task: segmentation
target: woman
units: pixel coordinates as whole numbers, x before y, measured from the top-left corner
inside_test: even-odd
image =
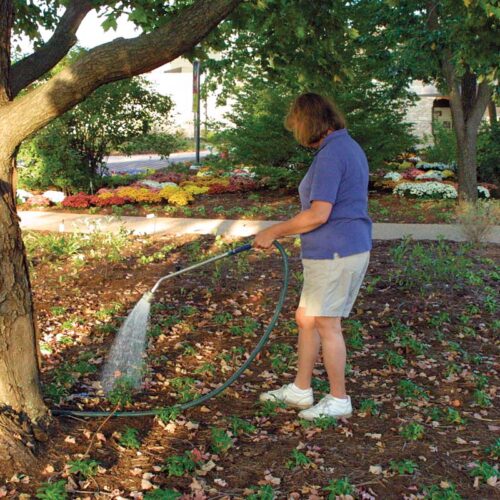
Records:
[[[352,413],[351,401],[345,390],[346,348],[342,334],[341,319],[349,316],[367,269],[371,247],[371,221],[368,215],[368,163],[363,150],[349,135],[342,116],[328,99],[313,93],[307,93],[298,97],[292,105],[285,123],[300,144],[317,149],[314,160],[299,187],[302,211],[290,220],[273,225],[255,236],[254,247],[265,249],[271,247],[273,240],[288,235],[300,234],[304,272],[304,282],[296,317],[299,332],[298,347],[298,369],[294,383],[285,385],[279,389],[260,394],[261,401],[271,400],[284,402],[289,406],[301,408],[300,417],[309,420],[324,416],[349,417]],[[311,386],[312,372],[319,353],[320,345],[330,385],[330,393],[313,406],[313,394]]]

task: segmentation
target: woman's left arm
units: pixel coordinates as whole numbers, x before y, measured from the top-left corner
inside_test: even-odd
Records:
[[[256,234],[253,246],[257,248],[261,248],[265,249],[271,247],[274,240],[280,237],[297,234],[307,233],[317,228],[327,222],[330,216],[333,206],[330,202],[316,200],[312,202],[310,209],[302,211],[294,217],[286,221],[278,223]]]

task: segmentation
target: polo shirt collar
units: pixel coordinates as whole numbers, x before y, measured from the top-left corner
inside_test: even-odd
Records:
[[[348,135],[348,132],[346,128],[341,128],[343,129],[336,130],[327,135],[323,140],[323,141],[320,147],[315,153],[314,156],[315,156],[332,141],[339,138],[344,137]]]

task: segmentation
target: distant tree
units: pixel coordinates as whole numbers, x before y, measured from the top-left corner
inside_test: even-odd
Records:
[[[441,1],[404,0],[361,0],[354,2],[356,25],[361,35],[361,42],[367,55],[379,66],[375,74],[388,74],[404,80],[419,79],[434,83],[444,95],[449,96],[453,122],[453,128],[457,142],[458,181],[460,198],[475,201],[477,197],[477,137],[480,124],[487,107],[494,95],[498,95],[498,71],[500,59],[500,7],[496,1],[478,0],[445,0]]]

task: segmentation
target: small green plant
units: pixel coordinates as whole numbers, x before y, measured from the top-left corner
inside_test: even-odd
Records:
[[[227,312],[223,312],[221,313],[215,314],[213,318],[215,323],[219,325],[224,325],[233,320],[233,316],[231,313]]]
[[[166,459],[162,468],[163,471],[167,472],[168,476],[181,477],[186,474],[194,472],[197,466],[198,462],[194,460],[193,454],[189,451],[187,451],[182,455],[175,455],[171,456]]]
[[[256,486],[249,488],[255,492],[246,497],[246,500],[273,500],[277,497],[271,485],[264,485],[259,488],[255,487]]]
[[[139,431],[132,427],[126,427],[121,436],[119,440],[120,445],[126,448],[135,449],[139,449],[141,445],[138,435],[139,435]]]
[[[194,391],[194,387],[196,382],[193,378],[189,377],[175,377],[170,380],[170,385],[176,390],[179,400],[179,402],[184,403],[189,401],[193,399],[195,395]]]
[[[312,383],[311,384],[314,391],[317,391],[323,394],[329,393],[330,389],[329,382],[326,380],[320,379],[316,377],[312,379]]]
[[[177,419],[180,415],[181,414],[181,410],[179,407],[175,406],[171,406],[171,407],[162,408],[159,412],[158,414],[158,418],[164,423],[168,423],[172,421]]]
[[[398,386],[398,391],[401,396],[406,399],[423,399],[427,400],[429,397],[424,388],[416,384],[410,380],[401,380]]]
[[[492,477],[498,476],[498,470],[485,461],[481,461],[476,463],[474,468],[471,469],[470,474],[473,477],[478,477],[484,481],[486,481]]]
[[[334,479],[329,482],[328,486],[323,489],[328,492],[327,500],[336,500],[337,497],[341,495],[352,495],[355,493],[355,489],[347,477],[340,479]]]
[[[412,337],[405,337],[401,339],[401,346],[416,355],[420,355],[424,354],[427,350],[429,346],[423,343]]]
[[[306,455],[297,449],[293,449],[291,454],[291,458],[286,462],[286,467],[290,469],[297,467],[303,467],[308,465],[312,463],[311,459]]]
[[[432,485],[424,488],[425,500],[462,500],[461,495],[456,491],[456,487],[454,484],[447,482],[442,482],[441,485]]]
[[[148,492],[146,492],[144,496],[144,500],[175,500],[181,497],[181,493],[177,492],[176,490],[168,489],[158,489]]]
[[[84,460],[76,460],[68,462],[69,472],[73,474],[78,474],[87,479],[96,475],[98,471],[99,462],[89,459]]]
[[[481,390],[483,390],[488,387],[489,383],[489,379],[486,375],[480,374],[476,374],[474,377],[474,382],[476,389]]]
[[[497,459],[500,458],[500,438],[497,438],[490,446],[485,449],[486,453]]]
[[[442,410],[439,407],[435,406],[430,408],[427,411],[427,415],[430,419],[430,420],[438,422],[443,418],[443,414]]]
[[[363,349],[364,345],[364,340],[362,330],[362,325],[360,321],[354,320],[348,320],[346,321],[347,341],[347,345],[351,348],[355,350],[359,350]]]
[[[212,427],[211,430],[211,448],[214,453],[219,454],[227,452],[233,445],[233,439],[229,435],[224,429]]]
[[[252,434],[256,432],[256,427],[252,424],[245,420],[239,417],[235,416],[230,416],[230,424],[232,432],[236,437],[242,433]]]
[[[133,393],[135,386],[134,380],[129,377],[123,376],[116,379],[113,386],[112,390],[108,392],[107,398],[110,403],[115,406],[120,406],[122,407],[132,403],[133,397]]]
[[[405,425],[400,428],[400,433],[405,439],[413,441],[419,440],[424,437],[424,428],[421,424],[414,422]]]
[[[444,417],[446,422],[450,424],[461,425],[465,424],[466,420],[463,418],[458,410],[450,407],[446,409],[445,415]]]
[[[418,469],[418,465],[414,461],[405,459],[400,461],[390,460],[390,469],[394,472],[400,475],[407,474],[412,474]]]
[[[265,401],[260,403],[260,408],[257,413],[259,415],[268,417],[276,415],[277,409],[281,408],[282,409],[286,408],[285,402],[280,401]]]
[[[387,365],[388,366],[392,368],[400,368],[404,367],[406,363],[406,359],[401,355],[395,351],[393,350],[387,350],[384,354],[384,358]]]
[[[366,399],[361,401],[359,409],[359,413],[363,413],[367,415],[374,416],[378,415],[380,412],[379,404],[374,401],[375,400],[370,399]]]
[[[65,314],[67,310],[67,308],[62,306],[55,306],[50,309],[50,310],[53,315],[56,316]],[[54,484],[56,484],[55,482]]]
[[[194,374],[207,375],[212,375],[216,372],[216,368],[215,365],[209,362],[205,362],[195,370]]]
[[[45,483],[37,490],[36,497],[41,500],[65,500],[68,498],[68,494],[66,490],[66,480],[60,480],[53,483]]]
[[[188,342],[184,342],[182,345],[183,349],[183,355],[188,356],[192,356],[197,354],[197,350],[195,346],[194,346]]]
[[[479,405],[482,408],[490,407],[492,404],[492,400],[490,396],[483,390],[482,390],[476,389],[478,390],[475,390],[473,395],[475,403]]]

